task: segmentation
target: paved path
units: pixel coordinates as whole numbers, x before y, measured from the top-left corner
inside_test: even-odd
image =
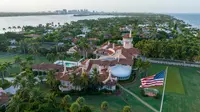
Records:
[[[119,84],[116,84],[125,91],[132,95],[134,97],[139,101],[150,109],[154,111],[155,112],[160,112],[146,102],[144,101],[135,94],[125,88]]]
[[[188,63],[176,62],[165,61],[155,60],[151,59],[147,59],[149,62],[154,63],[161,64],[172,65],[179,66],[192,67],[200,67],[200,65],[199,64],[191,63],[192,64]]]

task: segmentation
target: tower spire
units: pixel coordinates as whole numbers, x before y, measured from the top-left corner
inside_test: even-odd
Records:
[[[132,38],[132,30],[130,30],[129,38]]]

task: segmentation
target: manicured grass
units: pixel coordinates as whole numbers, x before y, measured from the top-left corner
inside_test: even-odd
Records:
[[[166,92],[170,92],[174,93],[185,94],[184,86],[183,86],[181,78],[179,71],[179,68],[181,67],[175,66],[168,66],[167,76],[166,85]],[[165,65],[156,64],[152,64],[152,65],[148,71],[148,75],[152,75],[157,73],[161,71],[166,69],[167,66]],[[159,86],[161,87],[155,87],[158,89],[162,91],[163,87],[164,86]]]
[[[200,77],[200,73],[199,73],[196,71],[200,69],[198,68],[185,67],[173,66],[169,66],[168,73],[167,83],[166,88],[164,103],[163,108],[163,112],[199,112],[200,98],[199,100],[200,88],[200,80],[199,82]],[[139,84],[140,86],[140,81],[138,80],[132,85],[130,85],[124,86],[128,89],[139,96],[141,98],[148,103],[158,110],[159,110],[161,101],[161,99],[156,99],[149,97],[145,97],[141,96],[140,91]],[[148,74],[151,75],[163,70],[167,67],[165,66],[167,65],[153,64],[152,65],[148,71]],[[162,92],[162,87],[157,88]],[[130,96],[128,99],[134,99],[134,98]],[[139,80],[141,78],[140,76]]]
[[[144,106],[138,101],[136,99],[132,99],[127,101],[126,102],[124,98],[123,100],[121,96],[111,95],[93,95],[91,96],[82,96],[86,99],[87,105],[89,105],[90,106],[93,112],[101,112],[100,107],[100,106],[103,101],[107,101],[109,104],[109,112],[122,112],[123,107],[127,105],[131,106],[133,111],[136,112],[152,112],[149,109]],[[128,104],[131,103],[131,105]]]
[[[2,63],[9,62],[14,63],[14,57],[17,56],[21,56],[19,57],[23,59],[21,60],[26,60],[24,59],[30,55],[18,54],[19,55],[13,54],[2,53],[1,51],[0,56],[0,63]],[[34,59],[33,63],[35,64],[46,63],[51,63],[45,58],[47,57],[39,56],[34,56],[33,55]],[[20,69],[19,65],[15,65],[17,64],[13,65],[12,66],[12,67],[8,69],[11,74],[16,74],[17,72],[17,75],[20,71]]]

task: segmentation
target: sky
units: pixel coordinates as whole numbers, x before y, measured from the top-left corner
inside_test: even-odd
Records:
[[[200,0],[0,0],[0,12],[25,12],[46,11],[52,11],[60,9],[68,9],[66,10],[75,9],[86,9],[100,11],[110,12],[114,11],[119,12],[144,12],[165,13],[200,13],[200,9],[199,4],[200,4]]]

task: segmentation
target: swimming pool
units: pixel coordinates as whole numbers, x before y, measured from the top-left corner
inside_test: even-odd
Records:
[[[65,67],[70,67],[68,68],[74,67],[79,65],[79,63],[78,62],[66,61],[57,61],[55,62],[54,63],[54,64],[61,65],[63,65],[63,63],[67,66]]]

